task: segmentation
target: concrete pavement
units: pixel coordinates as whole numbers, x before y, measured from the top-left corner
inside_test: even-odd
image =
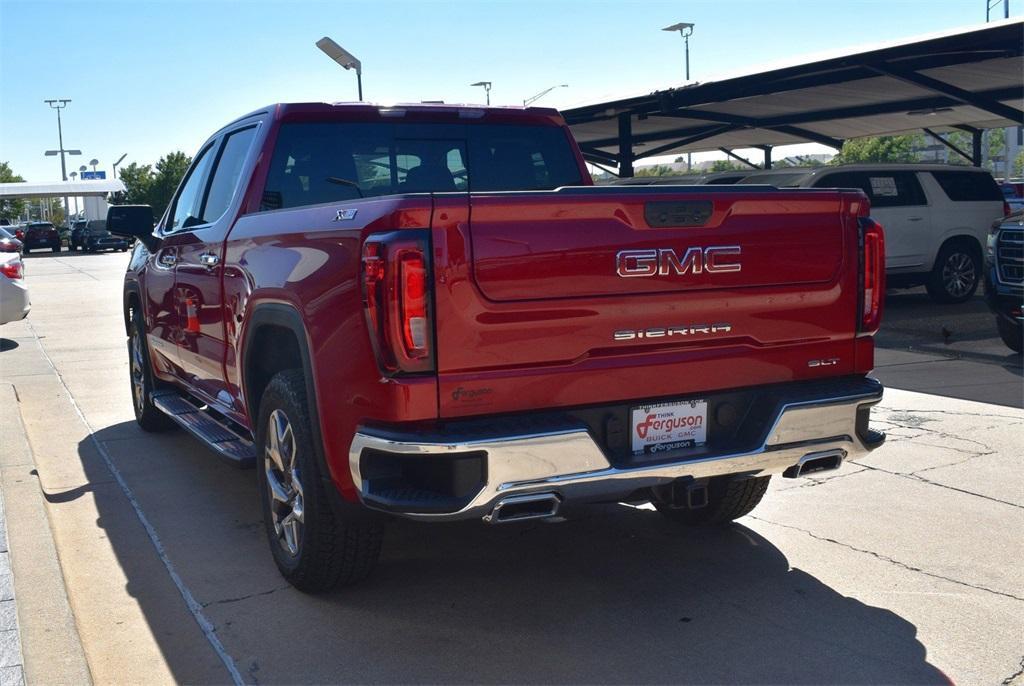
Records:
[[[1024,410],[889,389],[875,418],[891,435],[886,445],[865,459],[819,480],[775,480],[762,506],[728,530],[680,530],[647,508],[594,507],[566,523],[498,527],[397,523],[389,529],[379,574],[362,586],[315,599],[295,592],[276,573],[264,540],[253,472],[236,472],[184,434],[144,435],[133,423],[119,297],[126,255],[66,255],[30,257],[27,266],[35,309],[27,322],[3,327],[0,378],[14,384],[78,635],[93,681],[162,683],[489,682],[590,682],[985,683],[1024,684],[1024,575],[1018,560],[1024,535],[1024,489],[1021,478]],[[27,674],[32,682],[32,637],[23,625]],[[18,522],[11,520],[12,556],[18,559]],[[14,571],[18,599],[31,579]]]

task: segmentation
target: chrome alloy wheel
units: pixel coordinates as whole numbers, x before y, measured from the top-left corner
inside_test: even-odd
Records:
[[[279,409],[272,412],[268,421],[263,462],[268,489],[270,512],[279,545],[293,557],[297,555],[301,545],[304,514],[303,492],[296,452],[296,445],[292,427],[285,413]]]
[[[135,404],[136,409],[140,414],[144,411],[146,398],[145,375],[145,369],[141,337],[139,333],[136,331],[132,333],[130,345],[130,369],[133,399]]]
[[[974,287],[977,277],[973,261],[969,255],[962,252],[952,252],[943,266],[942,275],[943,287],[950,296],[957,298],[965,296]]]

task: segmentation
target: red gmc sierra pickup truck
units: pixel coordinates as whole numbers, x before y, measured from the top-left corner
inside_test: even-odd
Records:
[[[107,229],[138,238],[126,275],[123,299],[135,417],[147,432],[180,425],[237,466],[255,466],[271,552],[282,574],[300,590],[320,591],[365,577],[377,560],[386,515],[433,521],[475,518],[496,524],[555,516],[585,502],[649,503],[680,524],[726,523],[749,512],[761,500],[772,474],[794,477],[831,469],[880,445],[885,436],[869,427],[870,407],[882,398],[882,386],[869,376],[884,291],[884,236],[860,190],[783,190],[762,186],[594,186],[565,122],[554,110],[456,107],[443,105],[287,104],[261,109],[222,128],[201,147],[162,219],[145,206],[111,206]]]

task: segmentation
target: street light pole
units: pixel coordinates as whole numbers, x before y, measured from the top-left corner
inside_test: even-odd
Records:
[[[325,36],[316,42],[316,46],[329,57],[334,61],[347,70],[355,69],[357,77],[358,98],[361,103],[363,100],[363,95],[361,79],[361,62],[350,53],[343,48],[330,38]]]
[[[525,107],[526,107],[535,102],[547,94],[554,90],[558,88],[568,87],[568,84],[560,84],[548,88],[542,91],[536,95],[526,99],[523,102]]]
[[[61,159],[62,181],[66,182],[68,180],[66,168],[65,154],[78,155],[82,154],[80,150],[67,150],[63,149],[62,130],[61,111],[72,100],[68,99],[50,99],[43,101],[52,109],[57,111],[59,143],[59,151],[46,151],[45,155],[59,154]],[[63,198],[65,215],[69,214],[68,198],[65,194]]]
[[[125,158],[127,154],[125,153],[116,161],[112,164],[113,172],[113,179],[116,180],[117,178],[117,167]]]
[[[486,97],[486,103],[489,107],[491,103],[490,98],[490,93],[492,82],[488,81],[482,81],[471,84],[471,86],[478,87],[482,87],[485,89]]]
[[[666,27],[661,30],[673,32],[678,31],[684,39],[685,53],[685,78],[688,83],[690,79],[689,45],[688,40],[694,29],[694,23],[682,22]],[[692,153],[687,152],[687,172],[692,172]]]

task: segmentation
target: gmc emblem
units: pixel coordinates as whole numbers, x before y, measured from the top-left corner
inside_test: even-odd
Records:
[[[617,275],[625,278],[638,277],[667,276],[671,274],[684,275],[688,273],[699,274],[704,271],[710,273],[741,272],[741,265],[738,261],[728,262],[722,259],[727,256],[737,256],[741,254],[741,246],[726,246],[690,247],[680,258],[673,249],[624,250],[616,254]]]

